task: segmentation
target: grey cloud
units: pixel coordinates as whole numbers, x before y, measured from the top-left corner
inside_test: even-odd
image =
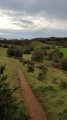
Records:
[[[44,17],[48,20],[46,21],[51,21],[55,19],[58,21],[59,20],[64,22],[62,23],[66,23],[63,21],[67,21],[67,0],[5,0],[7,1],[3,0],[0,0],[0,9],[3,14],[0,14],[1,18],[3,15],[7,15],[11,20],[11,23],[18,26],[22,28],[22,27],[25,28],[26,31],[23,32],[22,30],[12,30],[0,29],[0,33],[2,33],[6,35],[7,37],[7,34],[14,35],[12,36],[16,35],[20,37],[22,36],[27,37],[43,37],[41,36],[45,37],[56,36],[54,35],[59,36],[66,36],[67,32],[66,30],[52,29],[48,28],[47,30],[46,28],[44,29],[32,31],[29,31],[30,28],[31,30],[33,26],[33,29],[37,27],[36,24],[35,25],[33,21],[30,17],[28,20],[25,16],[35,17],[35,19],[39,19],[37,17],[39,16],[43,18]],[[48,26],[49,28],[49,25]]]
[[[21,22],[27,24],[33,24],[33,22],[31,21],[26,20],[22,19],[21,18]]]
[[[6,2],[3,1],[5,0],[0,0],[0,8],[4,9],[8,10],[6,9],[18,11],[22,11],[30,15],[32,14],[33,15],[40,14],[41,15],[42,14],[47,16],[51,16],[56,18],[57,17],[58,18],[67,19],[67,12],[66,14],[67,10],[67,0],[6,0]]]

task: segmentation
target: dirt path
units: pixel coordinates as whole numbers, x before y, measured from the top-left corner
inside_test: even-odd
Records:
[[[21,69],[17,66],[19,74],[20,80],[20,85],[22,89],[22,94],[26,105],[30,116],[30,120],[47,120],[46,114],[41,104],[35,96],[33,92],[32,91],[32,90],[29,85],[25,77],[24,76],[24,75]]]

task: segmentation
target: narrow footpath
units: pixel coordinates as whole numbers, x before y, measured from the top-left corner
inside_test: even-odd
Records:
[[[27,81],[24,75],[24,74],[21,69],[17,66],[19,74],[20,81],[20,85],[22,90],[22,94],[26,105],[27,107],[30,118],[30,120],[47,120],[47,117],[43,107],[36,97],[32,91],[32,90]]]

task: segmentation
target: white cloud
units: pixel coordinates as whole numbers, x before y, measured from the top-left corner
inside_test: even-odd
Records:
[[[66,29],[67,31],[67,21],[66,20],[54,19],[56,18],[53,19],[52,17],[52,19],[48,17],[44,16],[46,17],[43,17],[39,15],[37,16],[38,15],[34,16],[31,16],[26,14],[22,14],[22,16],[20,12],[16,13],[16,12],[13,13],[13,11],[9,11],[10,14],[3,14],[5,13],[1,11],[0,12],[0,29],[8,29],[15,30],[30,31],[36,31],[44,29],[62,29],[62,30]],[[4,12],[6,13],[8,12],[6,11]],[[18,14],[18,18],[17,15],[16,14]],[[13,14],[13,16],[11,15]]]

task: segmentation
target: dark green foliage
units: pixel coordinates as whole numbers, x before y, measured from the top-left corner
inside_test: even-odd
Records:
[[[17,57],[22,57],[22,53],[23,54],[21,49],[20,48],[16,48],[15,51],[14,55]]]
[[[9,48],[7,52],[8,56],[13,56],[18,57],[22,57],[23,54],[22,49],[18,48]]]
[[[63,53],[58,50],[60,49],[56,48],[54,51],[50,51],[48,54],[48,59],[54,61],[52,62],[58,63],[60,60],[61,59],[64,57]]]
[[[15,48],[12,44],[11,47],[11,48]]]
[[[43,73],[40,72],[38,75],[38,80],[43,81],[44,77]]]
[[[2,44],[0,44],[0,47],[2,47]]]
[[[28,72],[34,72],[34,68],[32,64],[31,66],[30,64],[26,67],[28,68]]]
[[[37,67],[39,68],[38,69],[42,70],[41,71],[38,75],[38,79],[41,80],[43,80],[46,76],[48,70],[46,66],[42,65],[41,65]]]
[[[4,70],[5,70],[5,66],[7,65],[1,65],[0,68],[0,74],[3,74]]]
[[[54,56],[53,61],[53,62],[58,63],[59,62],[59,58],[56,56]]]
[[[63,58],[64,56],[63,52],[59,52],[59,58]]]
[[[3,46],[4,48],[8,48],[10,47],[6,44],[4,44]]]
[[[34,68],[35,68],[34,62],[30,61],[29,60],[27,64],[28,72],[34,72]]]
[[[67,88],[67,82],[63,80],[61,82],[61,87],[63,88]]]
[[[48,54],[48,59],[51,60],[53,59],[53,52],[51,50]]]
[[[46,57],[47,55],[47,50],[45,49],[44,48],[43,52]]]
[[[40,69],[41,69],[44,75],[45,77],[46,75],[46,74],[48,70],[48,69],[45,65],[41,65],[37,67]]]
[[[60,120],[67,120],[67,106],[65,107],[64,108],[64,109],[59,112]]]
[[[44,49],[49,50],[51,49],[50,46],[45,46]]]
[[[65,70],[66,72],[67,70],[67,58],[65,58],[61,60],[61,69]]]
[[[19,104],[13,94],[13,93],[19,88],[17,87],[12,90],[11,90],[9,85],[6,81],[7,77],[7,75],[0,74],[0,120],[28,120],[28,117],[24,110],[20,108],[20,102]],[[4,68],[5,70],[5,67]],[[4,73],[4,70],[3,71]]]
[[[42,50],[37,50],[33,53],[32,58],[32,60],[39,62],[42,62],[44,59],[44,54]]]
[[[26,48],[24,52],[24,54],[30,54],[31,53],[31,49],[30,48]]]

